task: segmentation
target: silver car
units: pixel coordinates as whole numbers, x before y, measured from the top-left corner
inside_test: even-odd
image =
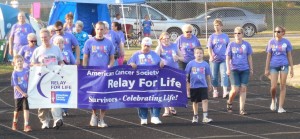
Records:
[[[213,21],[217,18],[221,19],[223,23],[223,32],[229,33],[233,32],[235,27],[239,26],[244,28],[245,33],[244,34],[245,37],[251,37],[256,34],[255,33],[264,31],[267,29],[266,16],[263,14],[256,14],[251,12],[244,9],[233,7],[218,7],[220,8],[215,8],[207,10],[207,32],[210,34],[214,32],[214,30]],[[194,29],[193,33],[200,36],[201,34],[205,34],[206,32],[206,28],[205,13],[204,13],[194,17],[196,18],[183,19],[184,22],[194,25]]]

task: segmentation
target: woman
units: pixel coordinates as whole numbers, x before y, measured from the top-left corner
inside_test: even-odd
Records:
[[[122,30],[121,24],[117,22],[113,22],[111,26],[113,31],[119,36],[121,42],[120,43],[120,48],[123,48],[124,51],[125,38],[125,36]],[[118,59],[117,58],[118,65],[123,65],[124,59],[124,53],[126,52],[123,52],[123,55],[120,55]]]
[[[243,40],[243,35],[244,33],[243,28],[239,27],[235,27],[234,32],[235,41],[229,43],[226,52],[226,62],[227,70],[226,72],[228,76],[229,74],[231,85],[231,89],[229,94],[229,98],[227,102],[227,110],[228,112],[232,112],[232,103],[235,97],[238,92],[240,93],[240,115],[246,115],[247,113],[244,107],[246,99],[247,84],[248,84],[250,74],[253,75],[252,53],[252,48],[250,44],[246,41]]]
[[[285,35],[285,28],[278,25],[275,29],[274,34],[275,32],[275,38],[271,39],[268,44],[266,51],[267,51],[267,56],[265,70],[265,75],[270,77],[271,81],[271,86],[270,91],[272,99],[272,101],[270,107],[271,111],[276,111],[277,106],[276,105],[277,101],[276,94],[277,87],[278,75],[280,75],[280,91],[279,104],[278,113],[284,113],[287,111],[283,109],[286,93],[286,82],[289,70],[289,65],[290,67],[290,77],[293,77],[294,74],[293,69],[293,61],[291,51],[292,53],[292,46],[289,40],[288,40],[282,37]]]
[[[69,12],[69,13],[65,15],[65,19],[66,23],[64,25],[64,31],[72,34],[73,31],[74,33],[75,28],[75,24],[74,26],[73,21],[74,17],[72,12]]]
[[[193,26],[189,24],[185,24],[182,28],[182,30],[183,34],[178,37],[175,42],[177,45],[177,46],[183,55],[184,58],[185,59],[177,61],[179,62],[179,66],[181,70],[185,70],[187,63],[191,62],[190,61],[195,59],[194,54],[194,49],[197,47],[201,47],[201,46],[200,42],[196,36],[192,34]],[[190,85],[191,84],[187,83],[187,97],[190,98]]]
[[[49,25],[51,26],[47,26],[47,29],[50,33],[50,37],[51,39],[54,34],[55,36],[56,31],[53,25]]]
[[[218,93],[217,89],[219,80],[219,71],[220,73],[221,81],[221,85],[223,88],[223,99],[224,97],[225,99],[229,92],[228,93],[227,89],[229,85],[228,80],[228,76],[226,73],[226,55],[225,57],[226,48],[229,42],[229,38],[227,34],[223,33],[222,32],[223,22],[219,19],[215,19],[213,24],[214,24],[215,33],[209,36],[209,37],[207,45],[209,57],[210,67],[212,71],[212,76],[213,94],[213,98],[217,98],[219,93]]]
[[[137,68],[137,65],[148,66],[154,65],[158,65],[159,63],[160,67],[164,67],[164,63],[161,59],[155,52],[151,50],[152,42],[151,38],[147,37],[144,37],[141,44],[141,50],[134,53],[132,57],[129,59],[128,64],[128,65],[132,66],[133,70]],[[160,110],[162,108],[150,108],[151,116],[151,123],[155,124],[159,124],[163,123],[159,120]],[[138,108],[138,114],[141,120],[141,125],[146,125],[147,123],[148,112],[148,108]]]
[[[28,42],[28,45],[23,46],[19,52],[18,54],[22,56],[23,56],[24,60],[23,68],[29,69],[30,67],[30,60],[34,50],[37,48],[37,38],[35,34],[34,33],[29,33],[31,34],[28,34],[27,38]]]
[[[159,44],[161,45],[158,45],[155,51],[161,58],[164,63],[164,65],[166,65],[174,68],[179,69],[179,66],[177,61],[179,60],[183,61],[183,56],[181,52],[179,50],[176,44],[170,42],[170,38],[169,33],[165,32],[164,32],[160,35],[159,40]],[[165,107],[165,111],[163,115],[161,116],[165,117],[173,115],[176,115],[176,109],[175,111],[174,107]]]
[[[85,42],[89,39],[89,37],[87,33],[82,30],[84,26],[82,21],[78,20],[75,24],[75,32],[73,32],[73,34],[77,40],[79,45],[80,53],[80,64],[82,64],[83,56],[83,50]]]

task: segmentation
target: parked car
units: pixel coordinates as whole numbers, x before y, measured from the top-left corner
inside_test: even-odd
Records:
[[[267,29],[266,16],[263,14],[256,14],[244,9],[233,7],[218,7],[220,8],[215,8],[207,10],[207,29],[208,33],[213,33],[214,31],[213,21],[217,18],[221,19],[223,23],[223,32],[229,33],[233,32],[235,27],[239,26],[244,28],[245,33],[244,34],[245,37],[251,37],[256,34],[254,33],[261,32]],[[193,33],[196,35],[200,35],[206,33],[206,24],[205,13],[199,15],[194,18],[184,19],[182,21],[193,25],[194,29]]]
[[[133,30],[141,29],[140,23],[142,22],[145,16],[145,15],[149,15],[152,22],[153,22],[154,26],[152,26],[151,36],[159,35],[163,32],[167,32],[170,33],[171,40],[175,40],[178,36],[182,34],[181,27],[185,24],[183,21],[177,20],[167,16],[156,9],[148,5],[143,4],[139,5],[129,4],[124,4],[123,6],[125,18],[125,24],[129,24],[133,25]],[[114,14],[119,13],[123,16],[121,5],[111,5],[110,10],[112,18],[116,15]],[[123,17],[122,16],[121,21],[123,21]]]

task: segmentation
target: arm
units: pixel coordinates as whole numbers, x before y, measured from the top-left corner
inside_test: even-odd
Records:
[[[13,42],[14,38],[15,37],[11,36],[9,38],[9,53],[12,57],[13,55]],[[11,33],[12,33],[12,32],[11,31]]]
[[[226,74],[229,76],[231,74],[230,65],[231,60],[230,56],[226,56],[226,68],[227,66]]]
[[[76,58],[76,64],[79,65],[80,63],[80,48],[78,44],[76,47],[75,45]]]
[[[267,55],[265,69],[265,76],[269,76],[270,74],[270,70],[269,72],[270,67],[271,53],[269,52],[268,51]]]
[[[287,54],[288,58],[288,60],[290,68],[290,77],[292,78],[294,74],[293,69],[293,63],[292,54],[290,50]]]
[[[110,61],[108,67],[108,68],[113,67],[115,59],[114,60],[114,55],[110,55]]]
[[[212,90],[211,77],[212,76],[208,75],[207,74],[206,79],[208,86],[208,91],[210,92]]]
[[[210,62],[213,61],[212,49],[209,47],[208,48],[209,60]]]
[[[249,68],[250,71],[250,74],[253,75],[253,66],[252,55],[248,55],[248,62],[250,70]]]
[[[176,57],[179,59],[177,60],[184,61],[184,57],[181,51],[178,49],[177,52],[178,52]]]
[[[134,63],[129,63],[130,66],[134,69],[138,68],[136,67],[138,66]]]
[[[88,60],[88,56],[89,55],[85,54],[83,56],[83,63],[82,64],[83,66],[87,66]]]

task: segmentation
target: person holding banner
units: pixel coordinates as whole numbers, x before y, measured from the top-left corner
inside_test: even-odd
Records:
[[[59,47],[50,44],[50,32],[45,28],[44,28],[40,30],[40,34],[41,42],[42,42],[41,46],[35,49],[32,55],[31,62],[32,65],[37,66],[45,66],[60,65],[64,65],[62,54],[59,48]],[[49,127],[49,123],[51,118],[50,119],[49,109],[42,109],[41,107],[38,111],[38,116],[42,124],[42,129],[50,128]],[[58,129],[59,128],[63,125],[62,114],[61,108],[51,108],[51,112],[53,117],[54,122],[53,127],[54,128]]]
[[[182,28],[182,30],[183,34],[178,37],[175,42],[177,45],[179,49],[183,55],[184,58],[185,59],[177,61],[179,62],[179,66],[181,70],[185,70],[187,63],[188,63],[192,60],[195,59],[194,54],[194,49],[197,47],[201,47],[201,46],[200,42],[196,36],[192,34],[193,26],[189,24],[185,24]],[[191,84],[187,83],[187,97],[190,98],[190,85]]]
[[[178,60],[183,60],[183,56],[181,52],[179,50],[176,44],[170,42],[170,38],[169,33],[165,32],[164,32],[160,35],[159,40],[159,44],[156,48],[155,52],[160,56],[165,65],[178,69],[179,69]],[[161,116],[165,117],[173,115],[176,115],[176,109],[175,111],[174,107],[165,107],[165,111],[163,115]]]
[[[128,64],[134,69],[138,68],[137,67],[137,65],[146,66],[157,65],[159,64],[161,68],[164,67],[164,63],[161,59],[159,55],[158,55],[153,51],[151,50],[152,42],[151,38],[147,37],[144,37],[141,44],[141,50],[133,54],[131,58],[128,60]],[[150,108],[151,118],[151,123],[156,124],[160,124],[162,123],[159,119],[160,112],[161,108]],[[149,122],[147,122],[148,112],[148,108],[138,108],[138,114],[141,120],[141,125],[145,125]]]
[[[98,22],[95,26],[95,31],[96,35],[92,38],[88,39],[85,43],[83,53],[84,51],[83,60],[83,66],[98,66],[103,68],[109,68],[113,67],[114,63],[114,58],[115,50],[113,45],[111,41],[108,39],[104,37],[105,29],[105,24],[102,22]],[[91,126],[97,126],[103,128],[109,126],[104,122],[104,118],[106,111],[107,110],[100,110],[100,114],[99,112],[100,117],[98,117],[96,113],[96,109],[93,109],[91,118],[90,123]]]

